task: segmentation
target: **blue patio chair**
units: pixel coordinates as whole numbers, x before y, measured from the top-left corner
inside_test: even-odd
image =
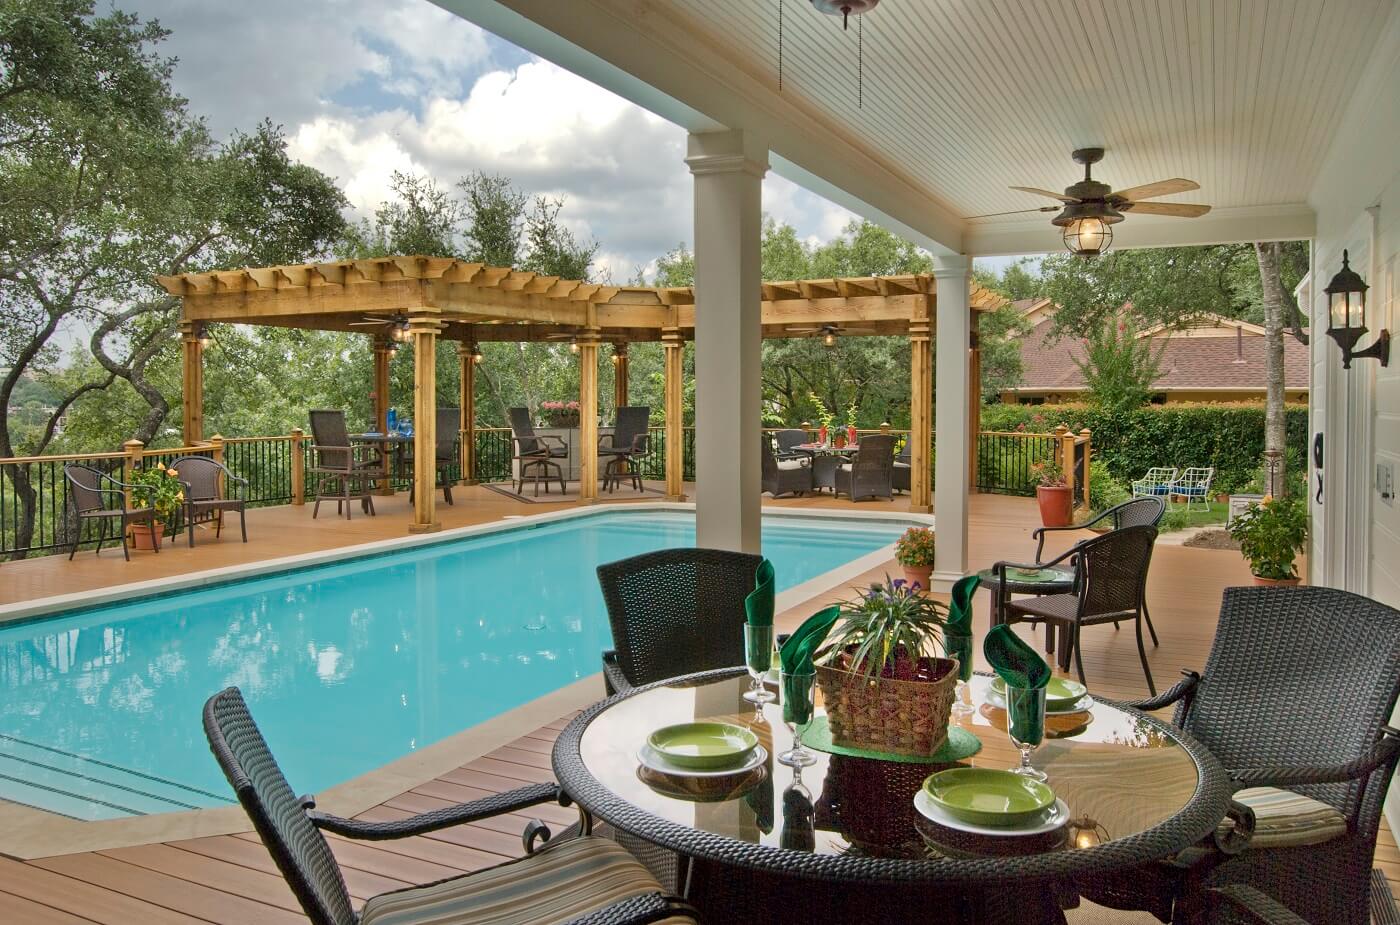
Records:
[[[1202,510],[1209,511],[1209,496],[1214,473],[1214,467],[1194,467],[1186,469],[1182,475],[1171,483],[1169,496],[1170,500],[1183,499],[1186,503],[1187,511],[1191,510],[1194,502],[1198,502]]]
[[[1174,467],[1154,467],[1149,469],[1145,477],[1131,482],[1131,492],[1133,497],[1151,496],[1162,497],[1170,497],[1172,486],[1177,479],[1178,469]]]

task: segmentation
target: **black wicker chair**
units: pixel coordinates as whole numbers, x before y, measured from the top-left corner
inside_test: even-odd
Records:
[[[225,511],[239,512],[242,541],[247,543],[246,517],[247,480],[234,475],[221,463],[209,457],[199,456],[185,456],[173,463],[170,468],[177,473],[185,494],[181,512],[188,535],[188,545],[193,548],[195,525],[213,520],[216,526],[216,538],[220,537]]]
[[[435,443],[434,452],[434,467],[436,487],[442,487],[445,502],[449,505],[455,504],[451,492],[452,480],[449,476],[449,470],[457,463],[456,448],[460,430],[461,419],[460,410],[454,407],[438,407],[436,411]],[[414,457],[411,451],[406,456],[406,463],[411,473],[416,471],[414,467]],[[414,502],[416,487],[416,476],[410,485],[409,500],[410,505]]]
[[[1078,544],[1057,558],[1045,563],[1025,564],[998,562],[992,567],[997,580],[1004,580],[1006,568],[1035,569],[1073,560],[1077,571],[1077,589],[1071,592],[1010,601],[1004,607],[1004,618],[1007,623],[1026,622],[1047,624],[1047,630],[1062,629],[1061,639],[1067,638],[1081,682],[1087,683],[1083,667],[1080,634],[1082,627],[1131,619],[1135,622],[1139,654],[1150,693],[1156,693],[1143,642],[1143,605],[1147,575],[1157,531],[1152,526],[1134,526],[1116,530]],[[1059,658],[1062,668],[1067,666],[1069,651],[1060,651]]]
[[[314,799],[295,795],[267,747],[237,688],[229,688],[208,699],[202,717],[211,750],[262,840],[313,925],[374,925],[380,923],[428,922],[470,925],[474,922],[498,921],[502,904],[517,914],[525,904],[532,925],[622,925],[626,923],[694,923],[684,904],[664,895],[652,875],[613,841],[589,834],[550,841],[550,831],[537,821],[527,824],[521,839],[527,856],[471,874],[371,897],[357,915],[338,864],[322,830],[353,839],[384,840],[419,835],[556,801],[568,806],[568,799],[555,784],[537,784],[405,819],[381,823],[357,821],[314,812]]]
[[[1217,859],[1206,885],[1244,884],[1258,889],[1308,921],[1333,925],[1367,925],[1371,869],[1385,795],[1400,759],[1400,732],[1387,725],[1400,695],[1400,611],[1364,597],[1332,588],[1226,588],[1214,641],[1203,674],[1190,673],[1168,692],[1133,706],[1153,711],[1175,703],[1174,722],[1212,751],[1228,769],[1238,788],[1277,788],[1312,799],[1336,812],[1339,833],[1318,843],[1292,845],[1286,835],[1266,845],[1267,818],[1258,814],[1252,844],[1238,854]],[[1250,804],[1239,791],[1236,800]]]
[[[1308,925],[1310,924],[1276,901],[1251,888],[1239,885],[1232,885],[1210,890],[1208,896],[1208,925]]]
[[[308,472],[317,478],[316,499],[313,508],[313,520],[318,516],[321,500],[336,500],[338,514],[342,513],[351,520],[352,501],[359,501],[364,512],[373,516],[374,512],[371,490],[381,480],[386,478],[385,459],[378,449],[365,445],[351,445],[343,411],[332,409],[310,410],[309,415],[313,436],[313,464]]]
[[[774,498],[784,494],[804,494],[812,491],[814,486],[811,457],[803,455],[785,459],[776,457],[766,433],[761,440],[762,454],[762,491],[771,493]]]
[[[557,479],[562,493],[566,492],[566,473],[570,453],[568,444],[558,435],[536,435],[528,409],[523,407],[508,408],[514,451],[512,459],[516,467],[515,493],[520,494],[527,479],[534,483],[534,494],[538,496],[540,482],[544,482],[548,494],[551,479]]]
[[[882,498],[889,499],[893,497],[894,436],[885,434],[871,434],[861,438],[855,459],[836,470],[834,491],[838,495],[845,493],[854,501]]]
[[[762,556],[724,550],[681,548],[651,552],[596,567],[611,625],[615,649],[603,653],[603,668],[609,694],[688,673],[744,664],[743,625],[745,621],[744,598],[755,589],[754,577]]]
[[[72,527],[73,540],[70,552],[70,562],[75,555],[87,524],[94,522],[99,524],[100,530],[95,554],[99,554],[103,543],[108,537],[109,525],[115,523],[126,561],[130,560],[127,532],[128,525],[154,523],[155,511],[150,507],[127,509],[125,491],[142,492],[152,491],[149,487],[124,483],[92,467],[70,463],[63,467],[70,502],[78,520]],[[159,552],[159,540],[154,537],[154,552]]]
[[[618,407],[613,434],[599,436],[598,454],[608,459],[603,471],[603,487],[611,493],[624,478],[630,480],[635,491],[643,491],[640,469],[637,464],[637,458],[645,455],[649,450],[649,424],[650,408],[645,406]]]
[[[793,428],[776,431],[773,435],[777,447],[776,456],[780,460],[806,458],[810,458],[811,454],[797,448],[810,440],[807,430]]]
[[[892,474],[892,486],[894,490],[907,492],[911,491],[912,455],[911,442],[907,440],[894,459]]]

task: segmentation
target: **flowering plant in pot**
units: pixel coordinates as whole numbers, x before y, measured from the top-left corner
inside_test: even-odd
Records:
[[[163,536],[167,525],[173,525],[175,516],[184,498],[183,486],[179,480],[177,470],[158,462],[153,467],[138,469],[132,472],[127,483],[138,488],[131,493],[131,504],[134,509],[154,508],[155,516],[149,524],[131,524],[130,529],[136,549],[155,549]]]
[[[1297,500],[1266,495],[1260,503],[1253,504],[1231,521],[1228,532],[1240,543],[1241,551],[1248,560],[1256,585],[1296,585],[1301,581],[1294,568],[1294,561],[1306,544],[1308,532],[1307,514],[1303,505]]]
[[[925,527],[911,527],[896,541],[895,558],[903,569],[906,581],[916,589],[927,591],[930,585],[931,572],[934,564],[935,546],[935,535],[933,530]]]
[[[540,409],[547,426],[556,427],[575,427],[579,426],[580,406],[578,401],[545,401],[540,404]]]
[[[1030,474],[1036,485],[1036,495],[1043,526],[1050,527],[1061,527],[1070,525],[1072,520],[1073,500],[1064,472],[1058,461],[1051,458],[1032,463],[1029,468]]]
[[[883,583],[875,583],[863,594],[841,605],[839,619],[816,666],[818,684],[822,691],[833,743],[841,746],[897,754],[931,756],[946,742],[953,693],[958,677],[958,661],[935,654],[943,649],[943,633],[948,613],[946,605],[922,595],[911,583],[887,578]]]

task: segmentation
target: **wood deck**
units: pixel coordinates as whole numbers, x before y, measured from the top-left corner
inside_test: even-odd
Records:
[[[246,833],[45,858],[26,862],[0,858],[0,922],[46,925],[63,923],[273,925],[306,921],[256,836]],[[148,578],[402,535],[411,516],[403,498],[380,500],[380,517],[338,521],[324,512],[313,524],[308,508],[273,508],[252,512],[249,531],[257,543],[205,539],[191,551],[182,544],[158,555],[139,554],[127,565],[118,555],[84,553],[72,564],[63,557],[0,565],[0,600],[15,600]],[[519,833],[528,816],[516,814],[397,842],[359,843],[331,838],[356,904],[379,892],[479,869],[520,854]],[[1181,547],[1163,542],[1155,553],[1148,594],[1162,645],[1149,654],[1160,687],[1171,682],[1179,668],[1202,666],[1212,635],[1222,587],[1249,580],[1238,554]],[[549,749],[567,717],[536,730],[464,766],[391,799],[361,815],[372,820],[397,818],[551,778]],[[1033,505],[1022,498],[973,496],[970,563],[979,569],[1002,557],[1030,555],[1029,532],[1035,526]],[[1085,633],[1085,663],[1091,686],[1109,696],[1134,697],[1145,692],[1132,633],[1101,626]],[[551,509],[507,499],[484,488],[455,491],[457,505],[440,509],[446,527]],[[1376,861],[1400,894],[1400,853],[1391,834],[1384,830]],[[565,825],[574,817],[570,811],[544,805],[528,815]],[[779,616],[779,624],[789,628],[813,608],[815,601]],[[904,502],[862,504],[862,509],[899,509]],[[979,632],[987,625],[984,593],[977,618]]]

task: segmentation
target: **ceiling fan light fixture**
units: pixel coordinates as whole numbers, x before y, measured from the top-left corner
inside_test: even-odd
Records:
[[[1075,219],[1062,227],[1062,239],[1068,251],[1078,256],[1087,257],[1099,256],[1109,250],[1113,237],[1112,224],[1097,216],[1089,216]]]
[[[825,347],[834,348],[837,343],[837,334],[832,330],[828,329],[823,333],[822,341]]]
[[[577,340],[571,340],[569,346],[570,353],[576,355],[580,353],[580,348]]]

